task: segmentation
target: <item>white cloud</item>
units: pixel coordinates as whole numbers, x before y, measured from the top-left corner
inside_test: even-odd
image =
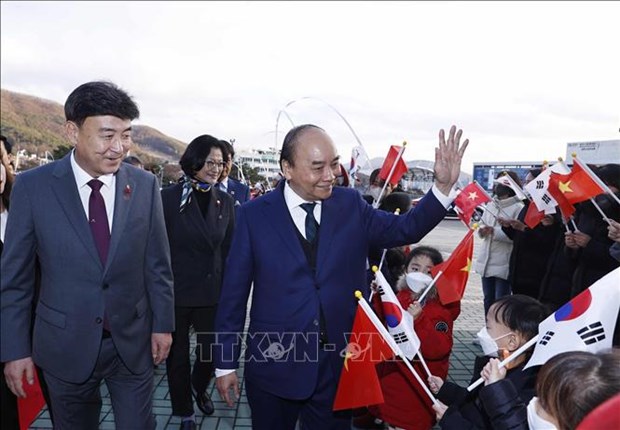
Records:
[[[472,141],[463,166],[469,170],[473,161],[550,159],[563,155],[566,142],[617,138],[620,124],[620,61],[617,54],[619,2],[161,2],[1,2],[1,87],[63,102],[71,90],[85,81],[104,78],[116,82],[136,97],[142,110],[141,121],[185,142],[202,133],[235,139],[240,146],[273,146],[277,113],[289,102],[296,100],[287,110],[296,123],[314,122],[331,131],[345,160],[355,140],[343,122],[324,103],[302,97],[321,99],[337,108],[351,124],[372,157],[385,155],[388,145],[409,141],[406,159],[432,158],[438,129],[456,123]],[[285,119],[279,122],[279,141],[290,124]]]

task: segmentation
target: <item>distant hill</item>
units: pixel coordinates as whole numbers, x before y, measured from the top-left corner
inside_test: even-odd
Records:
[[[2,89],[0,102],[1,110],[1,133],[9,138],[18,147],[32,153],[52,152],[54,148],[69,144],[64,135],[64,109],[61,104],[29,95],[22,94]],[[140,157],[146,163],[159,163],[166,161],[177,163],[187,144],[166,135],[151,127],[142,125],[133,125],[133,139],[134,143],[131,153]]]

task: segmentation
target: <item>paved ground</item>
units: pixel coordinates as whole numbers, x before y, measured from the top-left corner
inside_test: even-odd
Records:
[[[481,353],[480,347],[471,344],[472,339],[484,323],[481,283],[479,275],[472,273],[470,277],[463,301],[461,314],[455,324],[454,333],[454,346],[450,362],[449,379],[464,386],[468,385],[471,378],[471,369],[475,355]],[[196,417],[199,428],[204,430],[251,429],[250,412],[244,389],[239,403],[233,408],[228,408],[222,401],[212,383],[210,389],[216,408],[215,413],[209,417],[204,417],[198,413]],[[157,421],[157,429],[178,429],[179,420],[171,417],[168,387],[164,365],[155,370],[154,411]],[[420,243],[436,247],[447,257],[467,232],[460,220],[445,220]],[[106,387],[102,385],[103,406],[100,429],[114,429],[114,424],[109,397]],[[45,409],[33,424],[30,429],[51,429],[52,425]],[[476,242],[474,246],[474,257],[478,248]]]

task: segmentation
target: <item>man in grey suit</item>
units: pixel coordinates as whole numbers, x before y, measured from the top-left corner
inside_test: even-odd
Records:
[[[104,379],[110,392],[117,429],[147,429],[156,427],[152,411],[153,366],[167,359],[174,327],[174,308],[170,256],[158,183],[154,175],[121,162],[131,145],[131,121],[139,116],[138,107],[128,94],[110,82],[89,82],[75,89],[65,102],[66,134],[75,149],[63,159],[20,174],[15,182],[2,257],[1,308],[1,359],[9,388],[18,396],[25,397],[24,383],[33,383],[34,363],[43,369],[54,411],[55,429],[97,429],[101,407],[100,384]],[[31,306],[35,296],[35,262],[38,258],[42,271],[33,329],[31,325]]]

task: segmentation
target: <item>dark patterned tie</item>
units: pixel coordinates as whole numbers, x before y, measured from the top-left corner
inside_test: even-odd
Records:
[[[91,188],[91,193],[89,199],[89,223],[102,265],[105,266],[107,259],[110,242],[110,232],[104,198],[99,191],[103,183],[97,179],[93,179],[87,183]]]
[[[299,206],[307,213],[305,221],[306,238],[312,245],[315,241],[319,225],[315,218],[313,213],[316,203],[304,203]]]

